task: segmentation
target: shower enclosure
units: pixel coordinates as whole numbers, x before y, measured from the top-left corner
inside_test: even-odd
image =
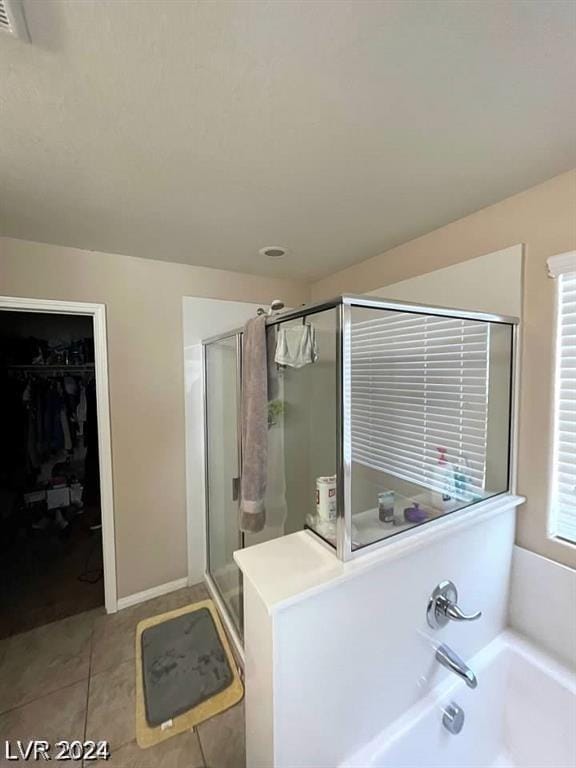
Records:
[[[447,514],[460,513],[496,495],[513,491],[513,452],[517,319],[366,297],[343,296],[333,300],[271,315],[267,319],[269,359],[268,410],[268,480],[265,529],[257,534],[241,534],[238,527],[241,454],[240,426],[242,331],[238,330],[204,341],[207,547],[207,579],[239,640],[242,634],[242,579],[233,559],[234,550],[307,528],[340,559],[348,560],[441,520]],[[318,358],[298,367],[276,365],[273,359],[277,332],[307,323],[314,328]]]

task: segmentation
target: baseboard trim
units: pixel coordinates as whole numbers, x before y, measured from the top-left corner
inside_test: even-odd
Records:
[[[158,597],[188,586],[188,578],[184,577],[164,584],[159,585],[150,589],[124,597],[118,598],[117,603],[118,610],[122,610]]]

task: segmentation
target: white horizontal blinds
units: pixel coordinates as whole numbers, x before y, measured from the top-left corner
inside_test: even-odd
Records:
[[[562,274],[558,277],[558,349],[557,372],[556,433],[553,503],[555,513],[556,535],[576,543],[576,268],[575,271]]]
[[[438,484],[438,447],[446,448],[449,462],[468,466],[465,470],[471,490],[484,488],[486,468],[489,324],[461,319],[383,311],[379,317],[353,323],[351,334],[351,407],[352,458],[356,462],[438,491],[444,490]]]

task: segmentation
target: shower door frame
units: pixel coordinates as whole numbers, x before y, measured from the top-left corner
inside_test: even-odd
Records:
[[[242,381],[242,339],[243,333],[241,329],[236,329],[202,340],[202,375],[203,397],[204,463],[205,540],[205,580],[212,597],[217,605],[226,627],[232,639],[238,654],[244,664],[244,650],[242,638],[231,615],[230,610],[223,595],[210,570],[210,509],[208,444],[208,392],[206,350],[208,345],[226,339],[235,338],[236,346],[236,412],[237,434],[236,446],[239,477],[237,485],[239,492],[239,480],[242,464],[241,405]],[[243,578],[239,569],[239,574],[241,598],[240,603],[243,622]],[[238,526],[238,549],[242,549],[244,545],[244,535]],[[238,507],[241,500],[238,495]]]

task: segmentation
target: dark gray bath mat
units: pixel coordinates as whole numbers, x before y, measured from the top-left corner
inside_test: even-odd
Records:
[[[142,669],[144,699],[146,720],[150,726],[158,726],[190,710],[230,686],[234,678],[228,658],[208,608],[202,608],[167,620],[143,630],[141,637]]]

